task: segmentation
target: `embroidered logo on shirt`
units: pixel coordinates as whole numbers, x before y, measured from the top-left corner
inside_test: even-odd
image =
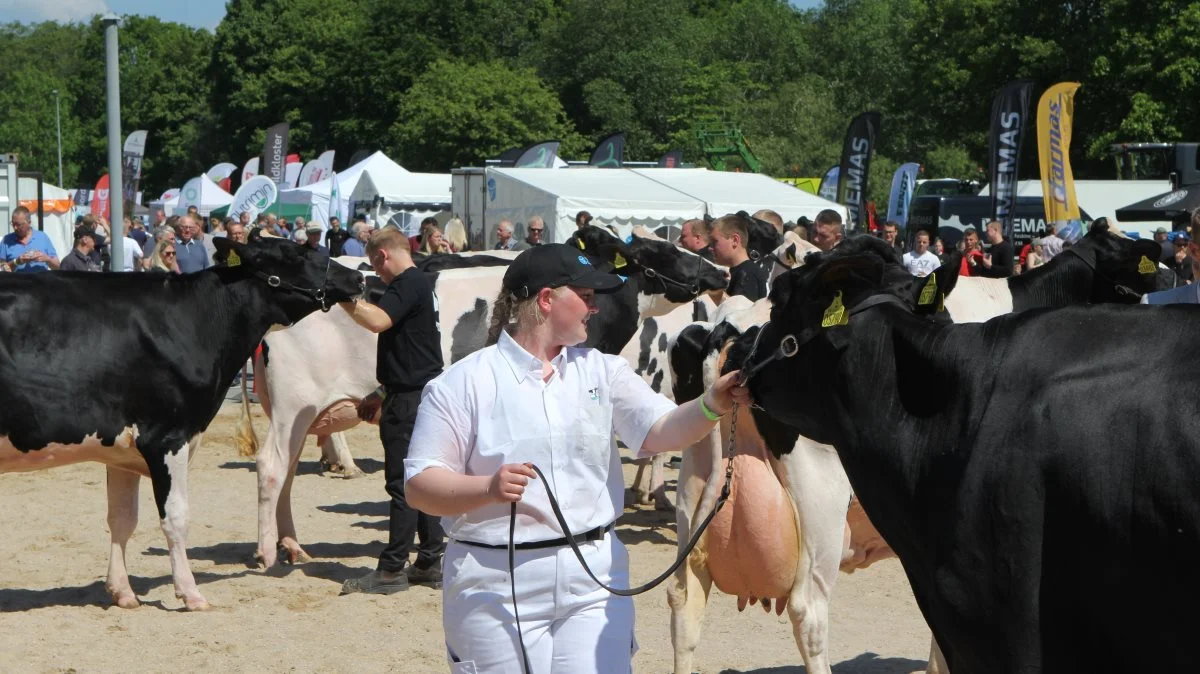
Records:
[[[580,255],[577,259],[581,264],[590,266],[590,262],[588,258],[582,255]]]
[[[599,387],[588,389],[589,395],[590,393],[591,400],[595,401],[599,401]]]

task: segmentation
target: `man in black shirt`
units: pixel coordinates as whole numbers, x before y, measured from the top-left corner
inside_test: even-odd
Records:
[[[340,219],[335,216],[329,218],[329,228],[325,234],[325,240],[329,253],[333,257],[338,257],[343,255],[343,246],[350,236],[349,232],[341,227]]]
[[[711,246],[714,262],[730,268],[730,280],[726,292],[729,296],[742,295],[754,302],[766,296],[768,292],[768,277],[766,271],[749,259],[745,245],[748,240],[748,227],[745,219],[736,215],[728,215],[714,221],[711,225]]]
[[[1013,275],[1014,269],[1014,249],[1011,243],[1003,237],[1001,222],[993,220],[987,224],[985,233],[991,245],[990,253],[984,256],[982,262],[982,268],[977,270],[978,275],[993,278],[1007,278]]]
[[[439,584],[441,580],[441,558],[445,548],[445,535],[439,518],[418,512],[408,505],[404,493],[404,467],[423,387],[441,373],[443,365],[437,301],[431,282],[413,263],[408,238],[396,228],[387,227],[373,233],[366,247],[367,256],[375,272],[388,286],[377,306],[360,301],[340,304],[356,322],[379,335],[377,350],[377,380],[383,385],[359,404],[359,416],[365,420],[373,419],[381,410],[380,437],[385,450],[386,489],[391,498],[389,543],[380,556],[377,570],[363,577],[346,581],[341,593],[361,592],[387,594],[407,589],[409,582]],[[415,564],[406,569],[409,553],[418,534],[420,538]]]

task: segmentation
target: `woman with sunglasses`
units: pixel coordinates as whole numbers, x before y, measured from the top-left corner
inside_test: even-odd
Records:
[[[178,274],[180,271],[177,262],[177,255],[174,241],[166,239],[158,241],[151,257],[150,269],[169,272]]]

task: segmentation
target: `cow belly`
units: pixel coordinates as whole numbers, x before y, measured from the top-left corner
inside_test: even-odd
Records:
[[[734,458],[734,471],[729,499],[707,529],[708,566],[714,583],[723,592],[741,597],[774,598],[787,597],[794,583],[798,563],[799,537],[793,508],[788,496],[768,463],[762,458],[750,455],[739,455]]]
[[[115,439],[112,445],[103,444],[95,433],[82,438],[81,442],[72,444],[52,443],[45,447],[27,452],[20,451],[4,436],[0,436],[0,473],[29,472],[86,462],[97,462],[134,472],[148,477],[148,469],[144,459],[134,446],[137,430],[133,427],[127,427]]]
[[[333,433],[346,431],[361,423],[357,413],[357,406],[355,401],[347,400],[341,400],[331,405],[321,412],[309,428],[309,435],[327,435]]]

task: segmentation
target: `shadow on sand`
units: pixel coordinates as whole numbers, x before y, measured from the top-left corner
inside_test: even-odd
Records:
[[[832,665],[832,674],[907,674],[925,670],[926,661],[906,658],[892,657],[882,658],[874,653],[867,652],[850,659]],[[732,669],[722,670],[721,674],[807,674],[806,668],[798,665],[761,668],[748,670]]]

